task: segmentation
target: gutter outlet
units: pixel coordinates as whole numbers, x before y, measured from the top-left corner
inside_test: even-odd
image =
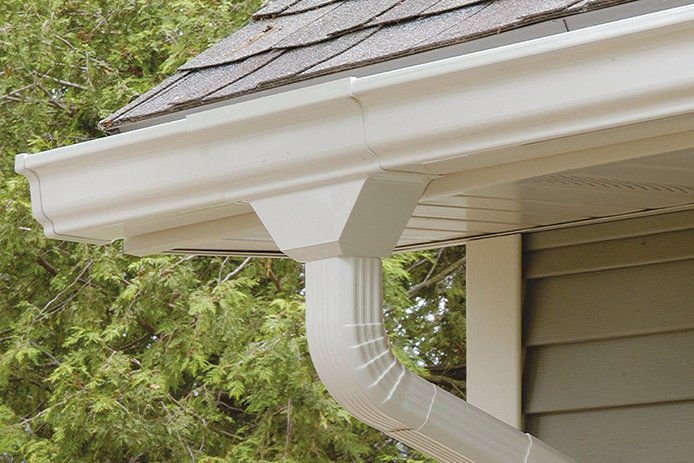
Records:
[[[381,257],[390,255],[406,224],[431,177],[403,172],[384,172],[344,182],[251,201],[251,205],[282,251],[296,260],[306,262],[306,321],[307,337],[313,363],[324,385],[337,402],[357,418],[396,439],[444,463],[567,463],[571,460],[545,444],[424,380],[399,362],[391,349],[382,316],[382,278]]]

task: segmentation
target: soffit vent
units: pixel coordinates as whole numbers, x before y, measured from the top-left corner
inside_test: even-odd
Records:
[[[694,187],[683,185],[641,182],[621,180],[606,178],[570,175],[552,175],[534,178],[530,180],[532,183],[577,188],[597,189],[623,192],[625,191],[647,193],[686,194],[690,194],[694,193]]]

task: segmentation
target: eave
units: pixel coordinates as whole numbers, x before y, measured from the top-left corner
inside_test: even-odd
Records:
[[[694,53],[694,6],[685,6],[607,24],[364,77],[339,80],[188,115],[184,119],[29,156],[17,155],[16,169],[30,180],[34,213],[49,237],[97,243],[126,238],[126,250],[133,253],[174,252],[282,255],[248,203],[260,199],[389,172],[419,173],[431,178],[418,208],[439,207],[462,200],[460,218],[415,213],[398,243],[398,250],[434,246],[493,234],[694,204],[694,181],[681,175],[683,169],[694,169],[694,67],[688,65]],[[636,159],[647,159],[654,181],[618,179],[601,190],[606,201],[583,202],[579,178],[600,179],[616,164],[644,168]],[[531,185],[561,182],[567,174],[574,180],[575,192],[564,187],[526,197],[513,195]],[[546,217],[541,219],[522,202],[533,201]],[[503,201],[519,202],[519,208],[498,206]]]

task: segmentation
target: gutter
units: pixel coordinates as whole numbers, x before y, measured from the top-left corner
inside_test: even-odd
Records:
[[[382,287],[381,262],[379,258],[333,257],[306,263],[306,328],[311,358],[322,381],[335,400],[357,418],[396,439],[443,463],[568,463],[574,461],[532,436],[520,431],[430,383],[410,371],[398,361],[390,348],[382,317]]]
[[[587,166],[585,151],[639,139],[691,132],[694,125],[694,67],[686,65],[694,54],[694,4],[610,23],[369,76],[344,79],[188,115],[184,119],[32,155],[17,155],[16,170],[30,180],[34,213],[49,237],[98,243],[131,237],[199,222],[233,217],[251,212],[248,201],[386,172],[410,172],[435,176],[423,198],[449,195],[466,186],[464,174],[490,168],[563,156],[561,170]],[[590,159],[592,165],[638,156],[627,152],[607,149],[609,156]],[[513,169],[506,181],[532,176],[532,172]],[[496,180],[488,176],[474,181],[477,187]]]

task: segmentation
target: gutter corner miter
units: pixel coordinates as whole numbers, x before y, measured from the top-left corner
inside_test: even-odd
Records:
[[[311,356],[320,378],[336,401],[357,418],[396,439],[442,462],[451,463],[568,463],[572,460],[533,437],[514,428],[417,376],[397,361],[390,347],[382,316],[382,279],[381,258],[390,255],[430,178],[418,174],[389,172],[251,201],[252,206],[278,245],[289,257],[306,263],[306,330]]]

